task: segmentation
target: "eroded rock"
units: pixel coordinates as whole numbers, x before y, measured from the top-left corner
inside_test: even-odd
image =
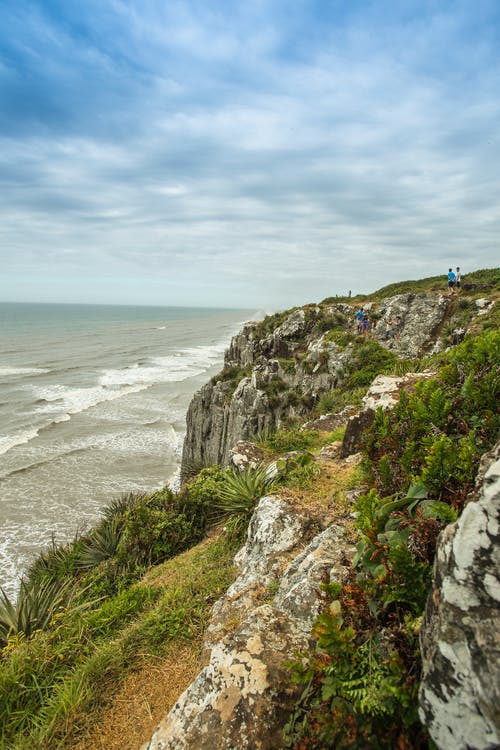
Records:
[[[307,638],[293,626],[293,622],[282,613],[278,613],[268,605],[263,605],[253,612],[239,629],[213,646],[209,663],[190,686],[180,697],[173,709],[161,723],[143,750],[276,750],[283,746],[281,729],[302,688],[291,684],[288,671],[284,664],[285,658],[298,648],[307,648]]]
[[[243,471],[248,468],[254,468],[264,460],[264,453],[262,449],[258,447],[255,443],[248,441],[238,441],[230,450],[230,465],[239,470]]]
[[[403,294],[384,299],[381,303],[382,318],[376,327],[376,336],[383,345],[393,350],[400,356],[410,358],[419,357],[434,347],[438,333],[448,310],[450,302],[449,298],[441,294],[429,293],[419,293],[417,294]],[[385,320],[390,319],[395,323],[400,318],[399,338],[394,337],[388,340],[385,337]]]
[[[490,456],[491,464],[485,472],[478,500],[467,505],[458,521],[445,529],[439,539],[436,554],[433,589],[428,601],[421,636],[423,672],[420,694],[420,716],[440,750],[490,750],[500,747],[500,451],[498,444]]]
[[[319,417],[309,421],[304,424],[302,429],[307,430],[315,430],[327,432],[331,432],[337,428],[344,425],[347,421],[349,417],[354,415],[357,411],[354,406],[348,406],[338,413],[332,413],[321,415]]]

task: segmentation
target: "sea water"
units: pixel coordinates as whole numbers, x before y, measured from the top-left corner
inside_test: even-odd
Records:
[[[252,314],[248,311],[188,308],[0,303],[0,583],[9,594],[16,590],[20,576],[34,556],[52,541],[65,542],[89,528],[99,517],[101,509],[114,498],[129,492],[148,492],[166,485],[178,469],[185,427],[185,415],[191,397],[222,365],[223,353],[231,337]]]

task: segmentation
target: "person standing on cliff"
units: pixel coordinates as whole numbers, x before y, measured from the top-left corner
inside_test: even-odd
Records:
[[[461,276],[460,267],[456,267],[454,283],[457,294],[461,293],[460,292],[461,280]]]
[[[452,269],[453,268],[449,268],[448,275],[447,274],[448,282],[448,291],[449,295],[453,295],[455,282],[455,275]]]

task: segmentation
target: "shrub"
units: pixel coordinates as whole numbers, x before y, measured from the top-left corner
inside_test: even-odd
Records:
[[[342,387],[349,389],[364,387],[368,387],[376,376],[385,372],[389,372],[394,366],[397,360],[396,355],[383,347],[377,342],[358,338],[353,354],[346,366],[347,368],[347,374]]]
[[[150,565],[164,560],[178,553],[197,541],[201,536],[204,525],[195,516],[191,517],[165,502],[161,496],[157,497],[153,495],[143,503],[138,503],[127,510],[123,518],[123,526],[118,547],[118,555],[124,566],[131,565]]]
[[[92,530],[87,537],[82,543],[76,564],[77,567],[82,569],[95,567],[102,562],[111,558],[117,553],[120,540],[123,522],[119,517],[113,517],[109,520],[105,520]]]
[[[493,444],[500,428],[500,418],[497,406],[500,393],[500,381],[498,363],[500,359],[500,333],[486,332],[475,338],[468,339],[445,355],[443,366],[436,378],[418,383],[413,394],[402,393],[398,403],[391,413],[377,412],[372,428],[366,433],[366,450],[372,466],[372,476],[383,494],[401,492],[418,478],[435,499],[442,499],[460,508],[472,486],[480,455]]]
[[[26,584],[36,587],[39,582],[51,580],[56,581],[62,579],[70,578],[78,574],[79,565],[79,561],[85,538],[77,534],[73,540],[67,543],[58,544],[53,537],[48,548],[41,551],[29,566],[24,577]]]
[[[300,654],[300,659],[291,663],[293,680],[305,686],[300,700],[285,729],[286,746],[295,749],[354,748],[361,750],[368,748],[428,748],[426,731],[419,724],[417,712],[418,674],[407,674],[407,666],[397,647],[406,654],[418,649],[418,642],[410,629],[400,632],[398,641],[390,639],[383,631],[376,631],[366,595],[355,582],[343,586],[333,584],[323,585],[323,611],[316,620],[313,631],[317,646],[315,653]]]

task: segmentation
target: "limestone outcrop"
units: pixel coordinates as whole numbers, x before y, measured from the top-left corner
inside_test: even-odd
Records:
[[[477,500],[468,504],[457,522],[444,530],[438,543],[435,562],[433,589],[429,598],[421,634],[421,647],[423,659],[423,674],[420,693],[420,716],[440,750],[492,750],[500,747],[500,443],[483,460]]]
[[[311,624],[318,611],[317,587],[325,578],[342,581],[347,573],[355,548],[346,540],[344,529],[337,525],[331,525],[318,534],[304,547],[308,533],[308,520],[295,515],[290,506],[275,496],[261,499],[252,519],[245,545],[235,558],[241,574],[222,598],[216,603],[206,640],[207,664],[158,727],[144,750],[210,750],[214,748],[246,750],[277,750],[283,746],[282,729],[302,688],[292,685],[285,663],[294,651],[311,647]]]

